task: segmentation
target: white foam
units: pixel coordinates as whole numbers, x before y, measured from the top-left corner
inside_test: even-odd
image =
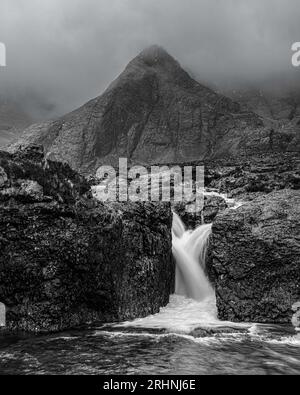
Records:
[[[299,334],[294,336],[281,337],[280,339],[263,339],[265,342],[278,345],[282,344],[299,347],[300,345],[300,338]]]
[[[162,308],[158,314],[148,316],[148,317],[122,323],[117,326],[128,327],[135,327],[153,329],[165,329],[173,333],[183,332],[188,333],[202,324],[208,325],[209,323],[213,324],[217,322],[216,315],[216,304],[214,298],[203,300],[205,301],[200,302],[178,295],[171,295],[170,302],[166,307]]]
[[[119,327],[127,327],[151,329],[163,329],[173,333],[189,333],[198,328],[208,329],[213,328],[229,327],[232,328],[248,328],[253,324],[243,323],[235,323],[220,321],[217,317],[216,301],[214,295],[200,302],[178,295],[171,295],[170,302],[166,307],[162,308],[158,314],[148,316],[148,317],[125,322],[117,325]]]
[[[5,327],[6,323],[6,309],[4,304],[2,303],[0,303],[0,327]]]

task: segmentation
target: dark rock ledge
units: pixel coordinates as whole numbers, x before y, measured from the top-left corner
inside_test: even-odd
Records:
[[[215,283],[219,318],[223,320],[270,323],[290,323],[293,315],[294,326],[298,317],[295,312],[300,301],[300,191],[285,189],[258,198],[236,210],[227,210],[218,215],[213,225],[208,256],[208,269],[211,280]]]
[[[31,147],[26,150],[11,154],[0,151],[0,301],[6,305],[6,321],[8,329],[44,332],[64,330],[82,324],[133,319],[158,312],[160,307],[168,303],[170,294],[174,291],[174,264],[171,252],[171,232],[172,214],[169,204],[124,204],[112,203],[107,206],[92,199],[88,183],[67,165],[46,160],[40,147]]]

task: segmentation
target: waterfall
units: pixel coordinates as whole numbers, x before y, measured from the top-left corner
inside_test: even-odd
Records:
[[[170,295],[170,303],[165,307],[161,308],[159,313],[146,317],[123,323],[121,327],[153,328],[164,328],[171,332],[178,333],[189,333],[193,330],[202,326],[217,327],[221,325],[217,317],[217,310],[215,293],[205,274],[205,259],[209,236],[211,232],[212,225],[202,225],[193,231],[187,230],[178,215],[174,213],[173,219],[172,234],[173,254],[177,263],[176,268],[176,286],[175,295]]]
[[[6,316],[6,309],[4,304],[0,302],[0,327],[2,327],[6,325],[5,314]]]
[[[215,293],[205,273],[205,263],[209,237],[211,233],[212,225],[201,225],[193,231],[185,228],[184,224],[175,212],[173,216],[172,236],[173,252],[176,262],[176,280],[175,295],[170,295],[170,303],[161,309],[159,313],[123,323],[118,327],[155,328],[163,328],[172,333],[189,333],[197,328],[219,328],[227,325],[231,327],[235,326],[240,327],[241,324],[234,324],[227,322],[219,321],[218,316]],[[235,209],[236,205],[231,208]]]
[[[172,244],[173,248],[173,252],[176,262],[176,294],[186,296],[198,301],[202,301],[212,296],[214,292],[205,273],[205,258],[209,236],[211,233],[211,225],[202,225],[193,231],[187,231],[184,225],[178,215],[174,212],[173,223],[173,227],[172,231],[173,235],[173,240]]]

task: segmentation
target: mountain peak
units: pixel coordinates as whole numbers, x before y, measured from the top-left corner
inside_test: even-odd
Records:
[[[130,63],[131,64],[141,64],[144,66],[153,67],[171,65],[178,67],[179,65],[177,61],[162,47],[158,45],[153,45],[146,48],[137,55]]]
[[[71,166],[85,174],[94,173],[101,164],[117,164],[120,157],[126,157],[133,164],[147,164],[182,163],[237,154],[245,149],[246,144],[253,140],[253,131],[263,126],[261,121],[255,113],[241,111],[240,106],[231,100],[217,94],[193,80],[174,58],[160,46],[155,45],[143,50],[126,68],[101,96],[89,102],[80,108],[55,121],[29,128],[18,142],[12,149],[18,145],[43,144],[47,153],[53,154],[57,160],[67,161]],[[244,135],[249,129],[250,131],[247,141]]]

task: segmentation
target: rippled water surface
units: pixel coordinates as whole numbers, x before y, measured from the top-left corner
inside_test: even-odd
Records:
[[[211,317],[196,312],[202,310],[196,307],[196,302],[177,297],[159,314],[145,319],[119,325],[109,325],[81,330],[76,330],[49,336],[22,337],[0,334],[0,374],[158,374],[300,374],[300,335],[290,326],[273,326],[253,324],[233,324],[216,321]]]

